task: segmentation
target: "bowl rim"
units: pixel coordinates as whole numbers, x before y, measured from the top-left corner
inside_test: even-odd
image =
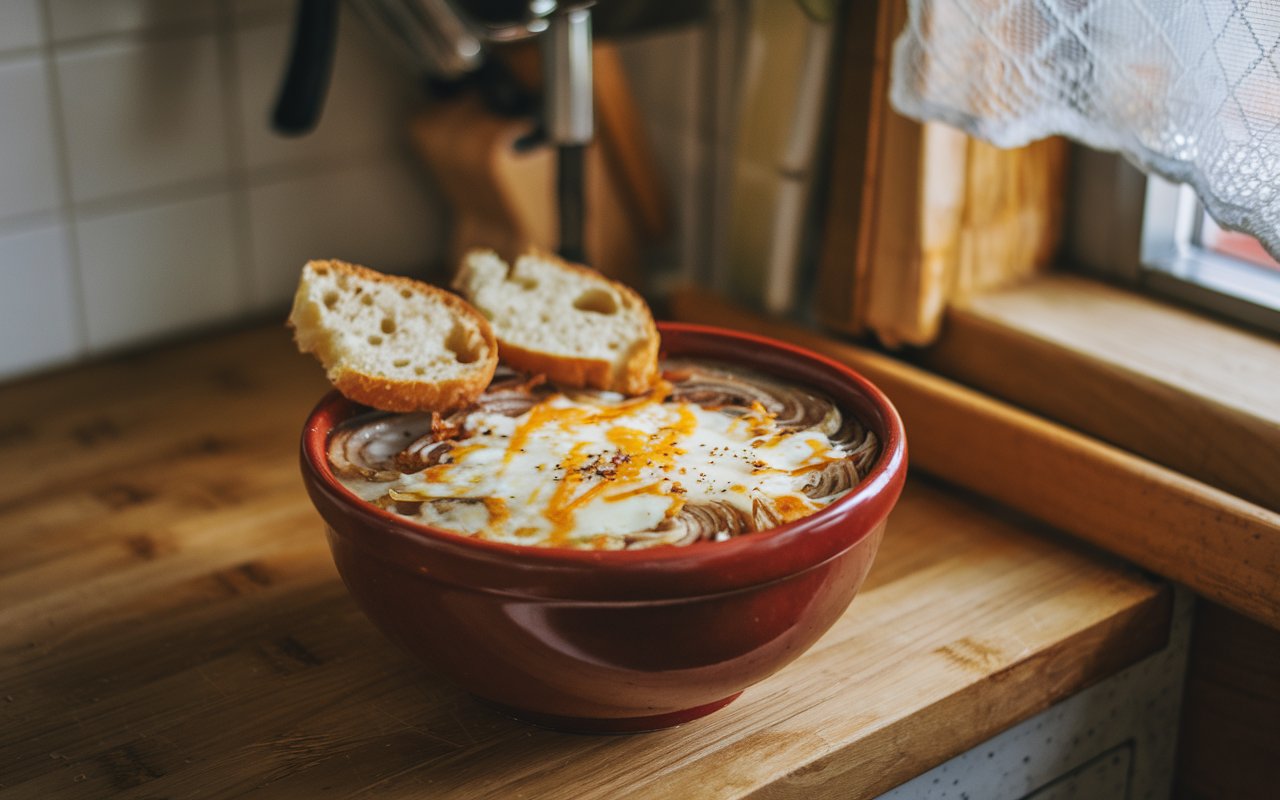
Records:
[[[854,490],[814,513],[774,528],[748,533],[725,541],[632,550],[590,550],[515,544],[483,540],[417,522],[369,504],[340,483],[331,470],[326,453],[329,434],[336,425],[368,407],[347,399],[335,390],[326,393],[308,415],[301,436],[301,459],[304,475],[316,481],[321,489],[347,511],[412,541],[444,545],[488,560],[517,561],[529,566],[632,570],[649,566],[698,567],[711,562],[739,560],[743,551],[762,552],[776,549],[858,509],[889,511],[905,479],[906,440],[901,418],[882,391],[851,367],[808,349],[757,334],[695,323],[657,322],[660,333],[679,336],[708,337],[746,345],[740,353],[767,348],[819,367],[851,385],[877,411],[887,436],[882,437],[880,452],[870,471]],[[852,547],[872,532],[876,525],[871,523],[839,551]],[[759,368],[748,355],[735,360],[748,368]],[[888,503],[874,502],[888,491],[892,496]],[[682,348],[673,355],[684,355]]]

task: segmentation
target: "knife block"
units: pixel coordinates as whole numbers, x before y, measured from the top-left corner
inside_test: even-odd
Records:
[[[434,104],[414,120],[411,133],[417,150],[452,207],[453,222],[448,254],[451,265],[459,263],[464,252],[471,247],[491,248],[509,260],[532,246],[554,252],[558,244],[555,190],[555,147],[541,143],[523,150],[516,144],[535,128],[532,119],[504,118],[488,110],[475,96],[464,96]],[[629,211],[623,180],[603,155],[604,145],[599,139],[586,150],[586,219],[584,238],[589,265],[630,285],[640,286],[640,255],[644,237],[639,219]]]

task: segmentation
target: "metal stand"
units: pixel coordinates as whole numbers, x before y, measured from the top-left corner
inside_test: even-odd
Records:
[[[549,139],[557,148],[557,194],[559,225],[559,253],[565,259],[578,262],[587,260],[584,249],[585,197],[585,148],[594,136],[594,113],[592,91],[591,13],[589,8],[575,8],[550,16],[548,30],[541,36],[544,70],[544,125]]]

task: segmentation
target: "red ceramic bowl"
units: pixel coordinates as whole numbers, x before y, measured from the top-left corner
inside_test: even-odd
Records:
[[[809,351],[753,335],[694,325],[660,324],[664,354],[729,360],[820,389],[875,430],[883,448],[868,477],[853,491],[817,513],[772,530],[753,533],[724,542],[636,551],[585,551],[517,546],[476,540],[406,520],[362,502],[335,479],[326,460],[326,442],[335,425],[365,409],[332,392],[309,416],[302,438],[302,471],[309,494],[324,520],[337,569],[358,605],[389,638],[476,696],[516,716],[548,726],[577,731],[634,731],[668,727],[712,712],[801,655],[846,609],[867,573],[906,476],[906,449],[901,420],[883,393],[851,369]]]

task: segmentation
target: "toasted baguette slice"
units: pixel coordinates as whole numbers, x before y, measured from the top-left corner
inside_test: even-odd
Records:
[[[585,267],[571,264],[545,253],[533,252],[519,257],[512,269],[493,251],[473,250],[466,255],[452,285],[490,320],[497,337],[502,360],[514,368],[541,374],[562,385],[597,388],[632,395],[646,392],[656,379],[659,335],[647,305],[636,292]]]
[[[335,387],[349,399],[387,411],[452,411],[472,403],[487,388],[497,366],[498,348],[490,325],[474,308],[452,293],[408,278],[391,276],[339,261],[311,261],[304,266],[289,321],[300,351],[316,354]]]

